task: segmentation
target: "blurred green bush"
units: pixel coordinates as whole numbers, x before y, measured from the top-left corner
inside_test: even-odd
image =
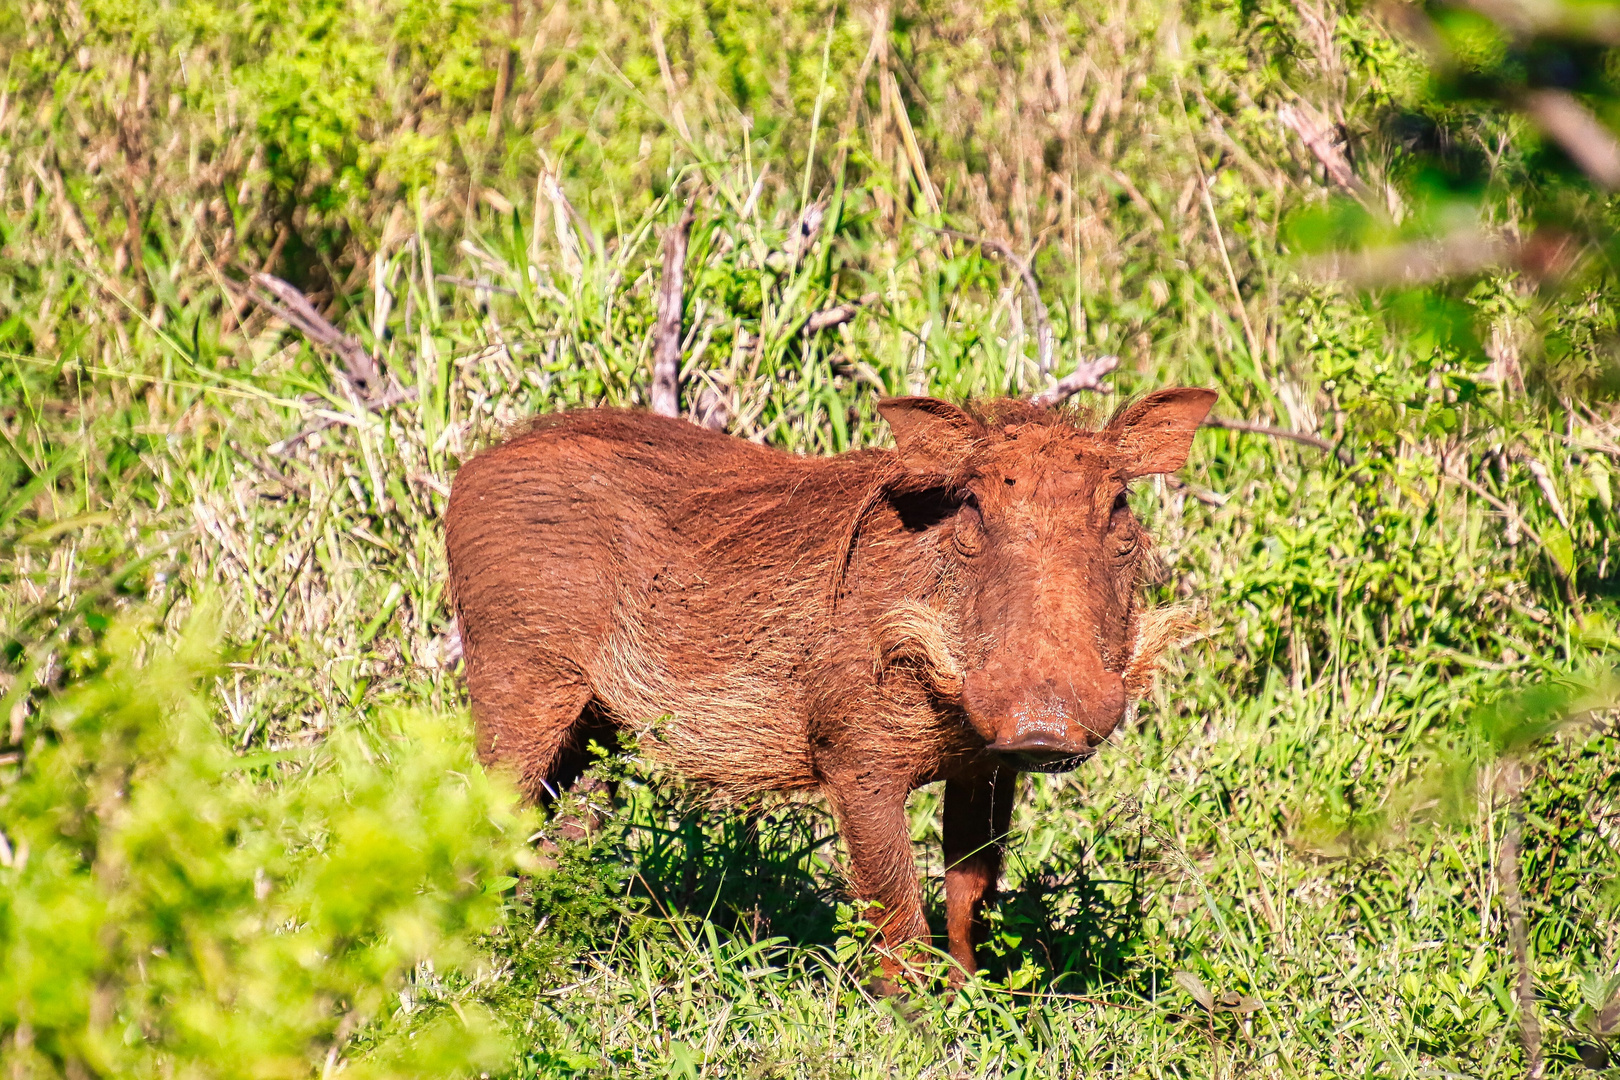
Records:
[[[101,669],[49,703],[19,766],[7,766],[0,797],[0,1066],[11,1076],[298,1077],[339,1061],[356,1035],[364,1052],[344,1070],[352,1076],[444,1076],[475,1072],[502,1059],[505,1044],[485,1010],[460,992],[478,975],[473,942],[497,920],[513,868],[527,865],[530,822],[503,785],[477,768],[464,725],[414,712],[390,713],[371,730],[341,729],[320,743],[238,756],[212,723],[203,689],[221,666],[206,617],[198,617],[175,647],[150,650],[137,622],[115,624],[104,641]]]

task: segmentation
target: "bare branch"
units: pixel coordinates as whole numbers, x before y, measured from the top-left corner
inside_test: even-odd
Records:
[[[1335,452],[1335,443],[1316,435],[1262,424],[1210,416],[1200,426],[1268,436],[1307,445],[1326,452]],[[1351,464],[1353,459],[1348,450],[1338,447],[1336,453],[1342,464]]]
[[[267,273],[260,272],[253,275],[252,282],[263,291],[254,297],[261,305],[295,329],[313,344],[336,354],[343,364],[345,377],[360,397],[369,398],[381,385],[380,371],[374,359],[354,336],[343,334],[319,312],[303,293],[286,281]]]
[[[1567,91],[1547,89],[1529,91],[1522,100],[1522,109],[1547,136],[1554,140],[1595,183],[1608,190],[1620,189],[1620,143],[1613,133]]]
[[[1082,390],[1087,390],[1106,393],[1110,390],[1102,381],[1103,377],[1114,370],[1120,362],[1118,356],[1106,355],[1093,360],[1081,362],[1074,371],[1054,382],[1052,386],[1031,396],[1030,403],[1042,407],[1054,407]]]
[[[1587,4],[1543,4],[1526,3],[1515,0],[1465,0],[1465,4],[1520,38],[1590,39],[1609,46],[1620,45],[1620,12],[1607,5]]]
[[[679,417],[679,378],[682,320],[684,264],[693,221],[696,194],[688,199],[677,224],[665,234],[663,272],[657,296],[657,312],[654,335],[651,410],[656,414],[671,417]]]
[[[805,334],[814,334],[836,327],[853,319],[861,309],[877,302],[880,298],[880,293],[872,292],[863,295],[857,299],[812,313],[805,321],[804,330]]]

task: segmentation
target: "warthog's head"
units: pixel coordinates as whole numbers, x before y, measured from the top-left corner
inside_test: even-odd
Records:
[[[945,697],[955,699],[988,748],[1022,770],[1061,771],[1082,762],[1120,724],[1133,693],[1133,659],[1162,647],[1168,629],[1138,612],[1137,600],[1148,538],[1127,503],[1127,486],[1135,477],[1176,471],[1185,463],[1195,431],[1217,396],[1207,389],[1175,388],[1156,392],[1124,408],[1100,429],[1086,430],[1061,413],[1015,402],[996,402],[970,411],[930,398],[890,398],[878,406],[892,428],[905,473],[895,487],[942,501],[941,543],[951,595],[948,611],[919,604],[900,606],[880,629],[880,636],[919,663]]]

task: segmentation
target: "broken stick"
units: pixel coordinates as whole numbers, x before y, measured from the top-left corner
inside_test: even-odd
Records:
[[[657,310],[654,333],[651,411],[660,416],[679,417],[679,378],[683,307],[684,267],[690,234],[694,219],[695,193],[688,200],[677,224],[665,234],[662,278],[657,296]]]
[[[258,272],[251,279],[260,291],[253,296],[261,305],[295,329],[312,343],[337,355],[344,365],[344,375],[359,397],[368,398],[381,389],[381,374],[378,365],[356,337],[342,333],[320,313],[302,292],[286,281],[267,273]]]

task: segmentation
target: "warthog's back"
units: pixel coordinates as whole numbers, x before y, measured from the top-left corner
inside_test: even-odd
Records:
[[[452,591],[467,657],[469,686],[481,729],[500,731],[528,723],[525,697],[553,695],[561,685],[582,685],[591,705],[623,726],[670,716],[650,747],[686,774],[734,793],[814,787],[807,737],[805,692],[799,678],[818,646],[830,571],[851,514],[875,466],[875,454],[808,460],[649,414],[599,410],[549,417],[529,431],[474,458],[457,474],[446,519]]]

